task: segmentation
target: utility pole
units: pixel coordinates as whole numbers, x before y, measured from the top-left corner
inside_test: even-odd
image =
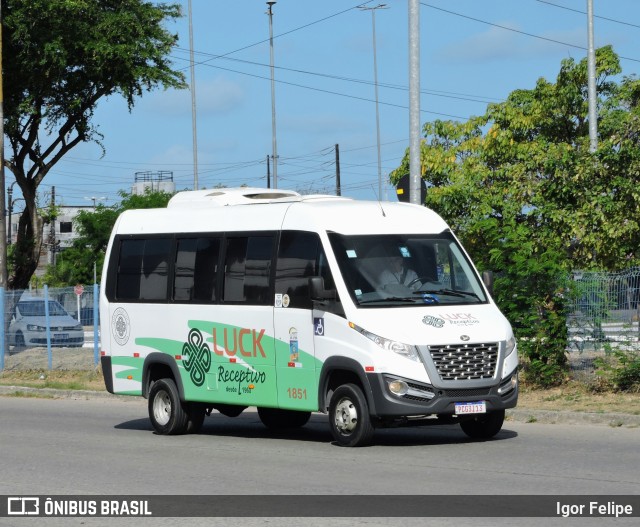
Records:
[[[339,144],[335,144],[335,148],[336,170],[336,194],[337,196],[341,196],[341,192],[340,169],[339,148]]]
[[[268,154],[266,158],[267,168],[267,188],[270,188],[270,157]]]
[[[12,245],[12,222],[13,200],[13,186],[16,182],[15,180],[9,187],[7,191],[8,197],[7,203],[8,215],[7,221],[8,225],[7,233],[7,245]]]
[[[50,221],[49,244],[50,249],[49,252],[49,264],[55,266],[56,262],[56,245],[55,222],[55,186],[52,186],[51,201],[51,211],[50,209],[51,217]]]
[[[277,3],[275,0],[271,0],[266,2],[268,6],[269,25],[270,41],[270,61],[271,83],[271,94],[272,116],[272,138],[273,172],[273,188],[278,188],[277,179],[277,163],[278,159],[277,152],[276,129],[276,119],[275,96],[274,60],[273,35],[273,17],[272,6]]]
[[[419,0],[409,0],[409,82],[410,108],[409,112],[410,140],[410,203],[420,204],[421,157],[420,148],[420,62],[419,50],[420,45],[419,24]]]
[[[0,1],[0,228],[2,231],[0,238],[0,289],[6,288],[8,279],[7,272],[7,241],[6,237],[7,231],[6,227],[5,190],[4,151],[4,120],[3,97],[3,78],[2,57],[3,53],[2,44],[2,27],[3,23],[2,16],[2,5]],[[4,355],[1,362],[4,363]]]
[[[597,104],[596,81],[596,66],[594,42],[594,25],[593,0],[587,0],[588,36],[588,102],[589,124],[590,152],[594,152],[598,149],[597,126]]]

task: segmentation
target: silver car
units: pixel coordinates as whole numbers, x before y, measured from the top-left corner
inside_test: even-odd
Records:
[[[47,346],[47,325],[44,299],[36,299],[21,300],[15,306],[8,333],[9,345],[13,345],[18,350],[27,347],[40,347]],[[84,343],[84,328],[78,321],[71,317],[61,304],[54,300],[48,300],[49,318],[50,340],[52,346],[61,347],[81,347]]]

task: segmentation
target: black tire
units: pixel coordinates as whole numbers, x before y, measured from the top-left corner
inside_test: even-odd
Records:
[[[460,422],[460,425],[464,433],[472,439],[488,439],[493,437],[501,430],[505,416],[505,410],[498,410],[486,414],[480,415],[472,419]]]
[[[370,416],[367,401],[360,387],[354,384],[346,384],[337,388],[332,394],[329,407],[329,422],[331,431],[334,438],[340,445],[350,447],[365,446],[371,442],[375,430]]]
[[[15,336],[15,340],[14,351],[22,351],[26,349],[26,345],[23,334],[19,331]]]
[[[150,419],[153,427],[158,434],[165,435],[175,435],[184,434],[187,430],[189,420],[189,416],[182,404],[180,400],[179,393],[174,381],[169,378],[164,378],[153,383],[149,393],[148,410]]]
[[[268,428],[278,430],[292,428],[299,428],[303,426],[308,422],[312,412],[266,408],[259,407],[258,412],[261,422]]]
[[[188,406],[188,421],[186,431],[188,433],[198,433],[201,429],[203,425],[206,414],[206,405],[198,403],[190,403]]]

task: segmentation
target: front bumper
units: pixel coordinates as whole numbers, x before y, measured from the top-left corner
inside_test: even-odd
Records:
[[[455,415],[455,402],[472,402],[485,401],[487,412],[512,408],[517,405],[518,395],[517,369],[499,382],[489,386],[468,388],[461,383],[441,388],[411,380],[385,374],[375,373],[367,374],[369,384],[373,412],[377,417],[386,418],[413,417],[431,415]],[[404,380],[412,389],[408,394],[401,396],[392,394],[388,387],[390,380]]]

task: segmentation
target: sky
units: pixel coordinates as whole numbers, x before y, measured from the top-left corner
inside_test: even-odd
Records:
[[[357,6],[376,7],[383,2],[348,0],[278,0],[273,7],[276,135],[277,145],[277,187],[307,193],[335,193],[336,145],[339,149],[342,194],[357,199],[396,199],[395,190],[388,185],[388,174],[398,167],[409,144],[408,0],[382,0],[386,4],[373,13]],[[442,118],[464,121],[472,116],[484,114],[488,103],[503,101],[515,89],[532,89],[540,76],[554,82],[563,59],[587,57],[587,0],[421,0],[420,5],[420,103],[422,123]],[[212,188],[218,185],[267,187],[267,157],[272,155],[272,100],[270,76],[269,20],[265,0],[192,0],[198,175],[198,188]],[[76,206],[118,203],[118,190],[131,191],[137,172],[170,172],[177,190],[194,189],[194,169],[192,100],[190,90],[158,90],[142,95],[129,114],[124,99],[116,95],[99,103],[94,119],[104,137],[105,155],[96,144],[83,144],[73,150],[47,176],[39,188],[40,203],[47,203],[54,185],[57,204]],[[594,0],[595,47],[611,44],[622,59],[623,75],[637,75],[640,65],[640,0]],[[183,71],[190,85],[188,0],[177,0],[183,7],[184,18],[166,27],[179,35],[179,44],[170,56],[175,67]],[[375,22],[382,189],[379,193],[373,39],[374,15]],[[14,180],[7,170],[7,186]],[[18,201],[13,210],[22,210]]]

